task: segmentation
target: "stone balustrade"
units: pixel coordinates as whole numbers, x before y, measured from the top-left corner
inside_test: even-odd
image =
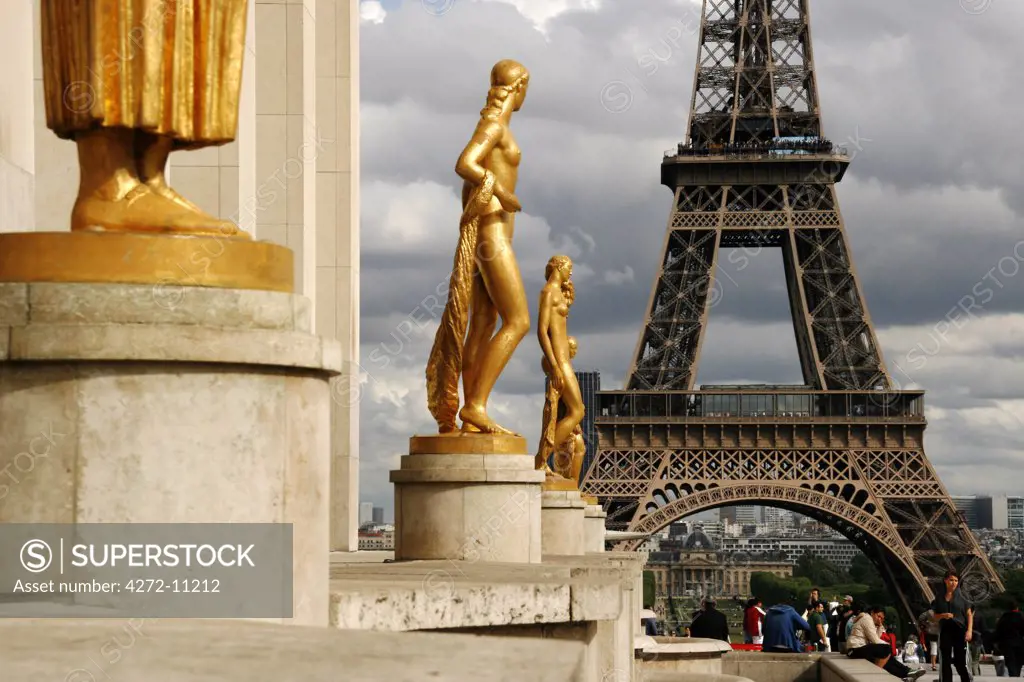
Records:
[[[0,620],[0,656],[4,680],[12,682],[35,680],[146,682],[264,682],[356,680],[363,682],[411,682],[418,679],[439,682],[584,682],[585,646],[577,642],[418,633],[340,631],[336,629],[235,621],[115,619],[77,620],[34,619],[30,620]]]

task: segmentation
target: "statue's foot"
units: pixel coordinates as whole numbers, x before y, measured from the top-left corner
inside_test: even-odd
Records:
[[[571,479],[563,475],[548,468],[545,473],[545,480],[549,482],[566,482],[571,481]]]
[[[474,406],[466,405],[460,411],[459,416],[463,423],[462,429],[464,433],[477,433],[494,434],[515,436],[519,435],[499,425],[489,418],[483,409]]]
[[[153,191],[148,185],[140,183],[118,198],[106,198],[102,196],[79,197],[74,206],[71,219],[71,230],[77,231],[120,232],[136,232],[214,236],[238,236],[239,229],[232,224],[231,232],[225,232],[222,221],[199,215],[185,209],[169,199]]]
[[[186,212],[192,214],[196,220],[208,226],[218,234],[226,237],[249,238],[248,233],[238,227],[234,222],[217,218],[207,213],[175,190],[166,183],[165,177],[162,173],[146,180],[146,185],[155,193],[167,199]]]

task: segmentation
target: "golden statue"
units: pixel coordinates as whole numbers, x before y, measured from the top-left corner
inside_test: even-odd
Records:
[[[578,442],[583,440],[580,426],[585,412],[581,392],[571,362],[576,355],[577,345],[574,338],[567,334],[567,316],[576,296],[571,278],[573,265],[569,256],[557,255],[550,259],[545,271],[546,283],[541,292],[538,316],[538,336],[543,353],[542,367],[548,378],[548,386],[543,417],[541,440],[535,462],[535,468],[546,472],[549,478],[562,478],[577,482],[579,469],[582,465],[582,452],[577,459]],[[551,470],[547,462],[552,454],[556,454],[556,462],[560,462],[557,472]]]
[[[247,236],[232,223],[210,216],[168,186],[164,173],[169,152],[230,143],[236,136],[248,0],[43,0],[41,7],[43,62],[47,124],[58,136],[77,143],[81,176],[79,191],[71,219],[71,230]]]
[[[472,138],[457,162],[456,173],[464,180],[459,239],[450,280],[448,299],[426,368],[428,407],[438,424],[440,434],[456,431],[456,416],[461,419],[463,433],[510,434],[514,433],[496,424],[487,414],[487,402],[495,383],[529,328],[529,313],[525,290],[511,243],[514,229],[514,214],[522,209],[515,192],[521,153],[509,127],[512,114],[523,106],[530,76],[525,67],[512,60],[502,60],[492,68],[487,102]],[[459,410],[458,382],[461,373],[466,404]],[[498,317],[503,325],[495,335]]]
[[[538,451],[539,455],[536,468],[545,470],[549,481],[561,481],[570,485],[565,487],[577,488],[586,450],[586,445],[581,424],[577,424],[568,440],[555,449],[553,434],[557,418],[565,412],[557,410],[560,405],[557,393],[551,391],[550,386],[546,397],[543,424],[544,434]],[[570,359],[575,357],[577,349],[576,338],[569,336]],[[554,472],[546,464],[546,458],[554,449]],[[552,404],[556,407],[554,419],[551,415]],[[542,364],[546,369],[548,362],[542,360]],[[542,466],[540,456],[545,458]]]

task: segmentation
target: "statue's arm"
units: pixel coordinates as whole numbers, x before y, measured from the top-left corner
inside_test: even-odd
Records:
[[[475,186],[479,186],[483,181],[487,171],[482,162],[494,149],[500,141],[504,131],[499,123],[489,120],[481,120],[476,129],[472,138],[460,156],[455,168],[456,173],[464,180]],[[495,179],[493,192],[506,210],[513,213],[522,209],[518,200],[499,180]]]
[[[550,336],[551,306],[552,293],[545,287],[542,291],[540,297],[538,319],[538,338],[543,354],[551,369],[550,378],[553,386],[560,390],[560,382],[556,380],[561,376],[560,369],[553,353],[553,348]]]

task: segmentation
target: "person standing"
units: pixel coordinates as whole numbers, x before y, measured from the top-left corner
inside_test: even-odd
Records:
[[[820,600],[820,595],[821,593],[819,588],[815,587],[810,591],[805,610],[805,616],[809,617],[816,607]]]
[[[1001,616],[996,625],[994,638],[995,646],[1003,656],[1009,677],[1020,677],[1024,658],[1024,615],[1020,612],[1018,603],[1015,601],[1011,603],[1010,609]]]
[[[952,671],[955,666],[961,682],[971,682],[972,678],[968,667],[967,654],[967,645],[973,638],[973,625],[974,611],[972,606],[963,596],[959,588],[959,575],[954,571],[948,571],[944,579],[945,590],[936,597],[932,603],[933,618],[939,625],[938,649],[940,661],[940,682],[952,682]]]
[[[838,604],[830,611],[828,619],[828,635],[831,651],[836,652],[841,651],[840,642],[845,640],[845,633],[840,630],[840,622],[848,606],[844,597],[844,602]]]
[[[932,672],[937,670],[939,623],[934,617],[934,611],[930,609],[920,617],[920,625],[922,632],[922,644],[925,646],[927,655],[930,659],[931,668]]]
[[[972,639],[968,644],[968,647],[972,676],[979,677],[982,675],[981,668],[981,658],[986,652],[984,644],[984,640],[986,631],[986,624],[982,612],[976,610],[974,617],[973,631],[974,635]]]
[[[853,601],[852,596],[846,595],[843,601],[842,610],[838,611],[839,617],[837,625],[837,637],[839,648],[839,652],[846,653],[847,647],[847,638],[849,630],[849,624],[853,615],[852,609]]]
[[[717,639],[729,643],[730,639],[727,619],[724,613],[717,610],[717,604],[714,599],[708,598],[705,603],[705,607],[696,617],[690,625],[690,636],[696,638]]]
[[[750,644],[759,645],[763,644],[763,623],[765,615],[761,599],[754,597],[750,600],[744,614],[744,621],[745,643]]]
[[[824,602],[819,601],[810,608],[807,620],[811,629],[809,638],[809,642],[814,645],[816,651],[823,652],[827,650],[827,640],[825,628],[826,621],[826,617],[824,613]]]

